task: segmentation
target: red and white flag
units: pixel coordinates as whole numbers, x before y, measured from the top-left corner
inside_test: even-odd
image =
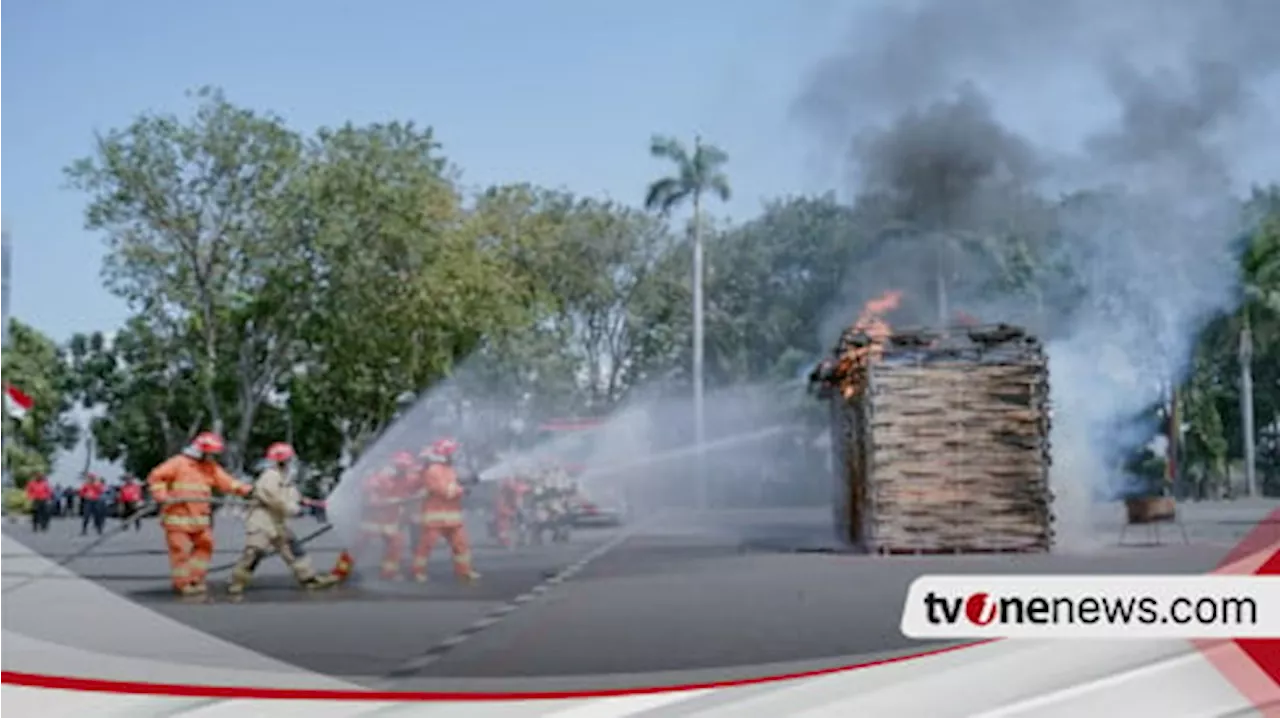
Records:
[[[5,385],[4,406],[7,414],[21,421],[33,407],[33,400],[27,395],[12,385]]]

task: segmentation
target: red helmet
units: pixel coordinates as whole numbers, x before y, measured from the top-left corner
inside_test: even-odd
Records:
[[[196,436],[191,445],[195,450],[203,454],[221,454],[224,449],[224,442],[221,436],[213,432],[203,432]]]
[[[441,438],[432,445],[432,451],[436,454],[448,458],[455,454],[460,449],[460,445],[454,438]]]
[[[421,458],[428,463],[445,463],[449,462],[454,454],[460,449],[460,445],[455,439],[449,438],[443,438],[434,442],[422,452]]]
[[[272,444],[267,448],[265,456],[267,460],[281,463],[289,461],[295,457],[295,452],[293,448],[290,444],[283,442],[277,442]]]
[[[411,453],[404,451],[400,451],[393,455],[392,462],[395,467],[402,470],[406,470],[414,468],[417,462]]]

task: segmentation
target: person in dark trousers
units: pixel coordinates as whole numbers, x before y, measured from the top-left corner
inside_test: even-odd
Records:
[[[62,508],[61,515],[68,517],[75,515],[76,511],[75,502],[76,504],[76,490],[69,486],[63,488],[59,498],[62,503]]]
[[[47,479],[42,475],[35,475],[27,484],[25,488],[26,497],[30,503],[32,515],[32,527],[34,532],[47,532],[50,522],[53,499],[53,491]]]
[[[132,516],[135,530],[141,531],[142,517],[138,514],[143,504],[143,492],[141,484],[131,475],[125,475],[124,482],[117,494],[119,502],[120,517],[126,529]]]
[[[86,535],[91,521],[97,534],[101,535],[104,529],[106,514],[104,495],[106,491],[106,484],[98,475],[89,473],[79,492],[82,509],[82,526],[81,535]]]

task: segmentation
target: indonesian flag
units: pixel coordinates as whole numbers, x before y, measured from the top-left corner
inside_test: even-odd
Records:
[[[16,419],[21,420],[26,416],[33,406],[33,400],[19,389],[10,385],[5,385],[4,406],[7,414]]]

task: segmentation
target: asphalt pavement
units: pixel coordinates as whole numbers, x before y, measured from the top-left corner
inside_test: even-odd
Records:
[[[1188,543],[1176,527],[1165,526],[1157,545],[1145,531],[1130,533],[1131,546],[1119,546],[1120,512],[1097,521],[1098,546],[1088,552],[1027,555],[880,557],[841,552],[830,540],[829,510],[815,509],[691,512],[666,512],[619,528],[578,531],[570,543],[506,550],[490,542],[478,526],[471,526],[476,564],[484,579],[474,588],[453,582],[445,546],[437,547],[427,586],[362,580],[327,592],[309,593],[295,587],[278,558],[266,561],[245,599],[233,602],[224,593],[227,571],[215,572],[212,598],[200,602],[175,598],[168,590],[162,535],[154,524],[112,538],[67,567],[105,587],[192,627],[301,667],[371,685],[416,688],[441,680],[498,679],[514,691],[513,675],[569,689],[583,676],[595,688],[608,673],[619,685],[662,682],[662,673],[680,671],[682,681],[773,673],[851,663],[871,657],[917,651],[936,645],[903,637],[898,628],[907,587],[918,575],[930,573],[1196,573],[1211,570],[1279,501],[1190,504],[1182,509]],[[49,534],[31,534],[26,524],[6,524],[5,531],[50,559],[70,556],[94,537],[79,537],[79,521],[56,520]],[[243,542],[236,520],[221,520],[215,564],[232,564]],[[331,567],[341,547],[332,531],[307,546],[317,567]],[[6,613],[4,625],[39,638],[39,623]],[[6,584],[24,571],[20,559],[3,563]],[[321,525],[302,519],[297,532],[307,534]]]

